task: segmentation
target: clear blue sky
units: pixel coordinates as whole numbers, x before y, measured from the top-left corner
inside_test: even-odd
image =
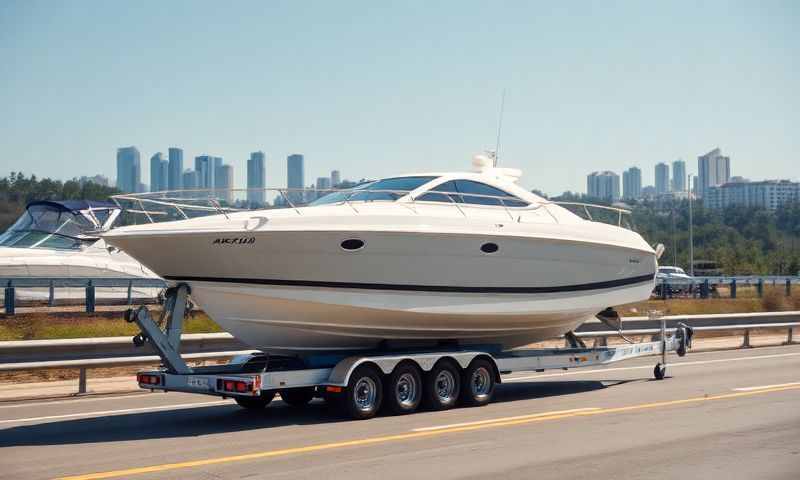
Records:
[[[285,186],[285,156],[293,151],[306,154],[306,183],[338,167],[346,178],[377,177],[412,171],[465,169],[472,154],[494,146],[501,90],[507,89],[500,164],[524,169],[523,185],[550,193],[585,189],[585,174],[598,169],[622,170],[634,164],[643,169],[644,183],[652,183],[655,163],[683,158],[695,173],[697,156],[718,146],[731,157],[732,173],[755,179],[800,177],[800,2],[503,2],[373,2],[29,1],[3,0],[0,9],[0,176],[14,170],[62,179],[99,173],[115,178],[115,148],[135,144],[143,155],[143,181],[149,181],[149,156],[170,146],[184,147],[187,167],[201,152],[222,156],[235,167],[237,186],[243,186],[250,151],[263,150],[268,154],[268,185]]]

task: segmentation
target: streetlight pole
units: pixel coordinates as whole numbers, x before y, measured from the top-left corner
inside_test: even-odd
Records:
[[[687,190],[689,206],[689,234],[690,270],[690,274],[693,278],[694,274],[694,266],[693,239],[693,223],[692,200],[692,193],[691,184],[692,174],[688,174],[688,179]]]

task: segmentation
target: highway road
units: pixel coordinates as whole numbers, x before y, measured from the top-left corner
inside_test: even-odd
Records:
[[[481,408],[464,408],[443,412],[424,412],[402,417],[383,416],[367,422],[338,419],[320,400],[300,411],[277,402],[262,412],[243,411],[229,400],[174,393],[149,393],[0,405],[0,478],[41,479],[51,478],[198,479],[238,478],[313,479],[499,479],[645,478],[800,479],[800,346],[779,347],[691,354],[681,359],[672,356],[666,381],[650,380],[655,358],[639,359],[605,368],[509,375],[499,388],[494,404]]]

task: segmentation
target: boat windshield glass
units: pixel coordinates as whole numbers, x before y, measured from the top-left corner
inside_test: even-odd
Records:
[[[339,203],[346,201],[394,201],[423,185],[437,178],[434,176],[410,176],[408,177],[401,177],[389,178],[367,183],[357,186],[352,189],[339,191],[331,193],[320,198],[309,204],[311,206]]]
[[[46,205],[32,205],[25,212],[6,232],[0,235],[0,246],[22,248],[76,249],[80,249],[83,245],[93,243],[95,238],[86,238],[87,233],[96,229],[92,222],[79,213],[67,211]]]

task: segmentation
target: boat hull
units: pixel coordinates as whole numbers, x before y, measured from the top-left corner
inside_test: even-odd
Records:
[[[421,342],[456,341],[460,344],[491,344],[511,348],[558,336],[584,323],[606,307],[647,299],[653,287],[655,260],[653,252],[642,249],[538,237],[508,235],[495,232],[475,233],[365,231],[299,231],[236,233],[193,232],[189,234],[150,235],[146,240],[130,235],[109,238],[109,242],[121,248],[171,282],[189,284],[193,299],[224,329],[251,346],[265,351],[305,353],[326,350],[373,349],[385,342]],[[358,251],[344,251],[342,241],[355,238],[365,243]],[[499,250],[488,255],[480,248],[487,243],[495,243]]]

